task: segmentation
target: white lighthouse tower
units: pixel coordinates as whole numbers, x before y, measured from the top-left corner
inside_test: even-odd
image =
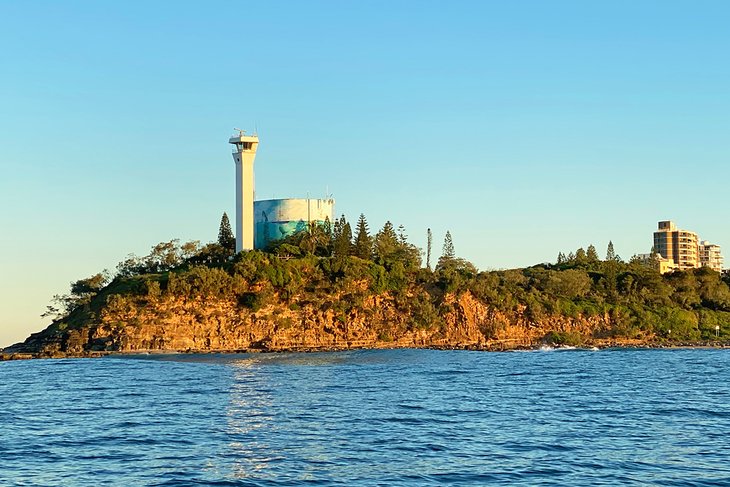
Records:
[[[258,135],[248,136],[241,129],[238,134],[230,137],[229,143],[234,145],[233,150],[233,156],[236,167],[236,247],[236,253],[245,250],[252,250],[254,246],[254,164],[258,143]]]

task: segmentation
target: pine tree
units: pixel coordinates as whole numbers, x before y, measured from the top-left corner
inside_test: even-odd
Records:
[[[558,265],[563,264],[566,262],[566,256],[561,252],[559,252],[557,258],[557,263]]]
[[[455,272],[458,270],[465,271],[474,274],[477,272],[475,266],[464,259],[456,257],[455,249],[454,246],[450,231],[447,231],[445,237],[441,256],[436,264],[435,271],[442,274],[445,272],[453,277]]]
[[[400,224],[398,228],[398,239],[400,244],[402,245],[406,245],[407,243],[407,236],[406,231],[404,225]]]
[[[455,251],[453,241],[451,236],[450,231],[447,231],[445,236],[444,241],[442,252],[442,259],[454,259],[456,255],[455,256]]]
[[[427,231],[427,260],[426,265],[428,270],[431,270],[431,266],[430,261],[431,261],[432,239],[432,232],[430,228],[428,228]]]
[[[331,220],[330,222],[329,216],[326,216],[323,224],[322,225],[322,230],[325,236],[329,239],[331,239],[333,230],[332,227]]]
[[[591,244],[588,248],[587,251],[587,258],[590,263],[594,263],[599,261],[599,259],[595,246]]]
[[[332,226],[331,239],[330,237],[331,242],[331,246],[334,246],[334,243],[342,233],[342,226],[343,226],[341,221],[344,216],[344,215],[339,219],[335,219],[334,223]]]
[[[660,269],[660,262],[659,258],[661,257],[660,254],[656,252],[656,249],[653,245],[650,251],[650,255],[649,264],[651,268],[658,270]]]
[[[222,216],[219,228],[218,240],[218,244],[232,254],[235,252],[236,243],[235,238],[232,232],[230,222],[226,212],[224,212]]]
[[[372,256],[372,240],[370,236],[367,221],[364,214],[361,214],[358,221],[357,226],[354,247],[354,255],[363,259],[370,259]]]
[[[612,242],[613,241],[609,241],[607,249],[606,260],[607,261],[616,261],[617,257],[614,250],[614,246]]]
[[[382,228],[376,235],[374,239],[374,253],[377,261],[382,264],[395,255],[399,248],[398,236],[393,225],[390,221],[387,221]]]
[[[352,255],[352,238],[353,236],[350,223],[346,222],[344,225],[343,230],[341,237],[341,243],[342,255]]]
[[[334,256],[342,257],[343,256],[351,255],[352,247],[352,233],[350,225],[346,220],[343,214],[340,219],[336,221],[333,229],[332,244],[332,252]]]

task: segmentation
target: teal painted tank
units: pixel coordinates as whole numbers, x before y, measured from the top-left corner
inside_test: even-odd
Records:
[[[265,249],[271,242],[282,239],[308,229],[310,222],[316,224],[322,224],[328,219],[332,222],[334,211],[334,199],[273,199],[269,200],[254,201],[254,220],[255,224],[254,241],[254,249]]]

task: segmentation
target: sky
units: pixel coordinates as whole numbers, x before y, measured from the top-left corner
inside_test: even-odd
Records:
[[[10,345],[45,327],[50,320],[39,317],[54,294],[66,293],[71,282],[114,267],[129,254],[146,255],[154,244],[173,239],[215,241],[222,213],[235,214],[235,169],[227,139],[238,128],[258,132],[260,143],[256,161],[256,198],[335,196],[337,213],[353,221],[364,212],[373,231],[389,220],[405,227],[412,242],[424,249],[427,227],[434,233],[434,253],[439,254],[445,231],[451,231],[457,254],[484,270],[530,266],[593,243],[603,255],[610,239],[622,257],[650,251],[656,221],[668,219],[725,248],[730,248],[729,204],[730,81],[730,3],[723,1],[454,1],[162,2],[36,1],[0,3],[0,246],[0,347]]]

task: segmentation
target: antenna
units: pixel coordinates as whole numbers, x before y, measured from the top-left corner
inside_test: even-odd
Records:
[[[239,132],[239,136],[241,136],[245,135],[245,130],[242,130],[238,128],[234,128],[234,132],[235,131]]]

